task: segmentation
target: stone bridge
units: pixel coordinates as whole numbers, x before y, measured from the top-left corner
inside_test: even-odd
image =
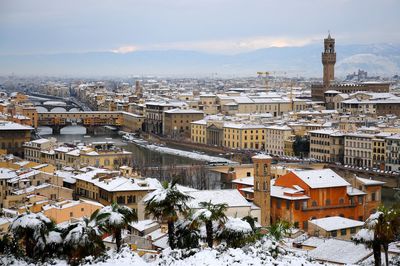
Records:
[[[38,112],[38,126],[47,126],[53,128],[53,133],[58,134],[63,127],[71,125],[81,125],[87,128],[88,133],[94,132],[95,127],[104,126],[111,126],[125,131],[134,132],[141,130],[144,119],[144,117],[142,116],[126,112],[118,111],[97,111],[75,112],[66,112]]]

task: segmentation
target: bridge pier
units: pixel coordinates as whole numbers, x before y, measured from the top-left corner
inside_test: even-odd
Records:
[[[52,133],[55,134],[60,134],[61,128],[61,126],[54,125],[52,128]]]
[[[86,134],[90,135],[88,134],[94,134],[95,132],[95,126],[86,126]]]

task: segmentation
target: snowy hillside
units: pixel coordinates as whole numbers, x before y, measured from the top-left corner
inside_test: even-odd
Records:
[[[94,261],[88,258],[83,265],[113,266],[114,265],[153,266],[160,265],[183,266],[193,266],[214,265],[218,266],[251,265],[275,265],[279,266],[290,265],[294,266],[299,265],[321,265],[320,263],[310,261],[304,256],[286,253],[287,254],[277,254],[277,250],[282,251],[282,249],[273,244],[270,240],[263,239],[250,246],[239,249],[225,249],[222,245],[215,249],[189,250],[190,251],[178,250],[171,251],[170,249],[165,250],[158,256],[154,258],[149,257],[145,258],[140,257],[125,247],[119,254],[111,251],[107,251],[107,258]],[[6,264],[10,264],[26,266],[31,264],[15,259],[0,257],[0,261]],[[64,266],[68,265],[67,261],[59,260],[54,260],[51,265]],[[278,255],[275,258],[271,255]]]

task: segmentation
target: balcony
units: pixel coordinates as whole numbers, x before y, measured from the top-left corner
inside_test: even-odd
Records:
[[[306,206],[302,206],[301,209],[303,211],[309,211],[320,210],[331,209],[348,208],[353,208],[357,206],[357,203],[347,203],[349,204],[334,205],[316,206],[312,206],[310,207]],[[361,203],[360,205],[362,205]]]

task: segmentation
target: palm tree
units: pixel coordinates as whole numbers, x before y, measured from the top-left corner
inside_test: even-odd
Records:
[[[228,206],[227,204],[212,204],[210,200],[209,202],[200,202],[199,205],[202,209],[198,210],[194,215],[194,219],[200,222],[205,224],[206,230],[206,240],[209,247],[211,248],[213,247],[214,237],[213,223],[218,224],[218,227],[222,227],[225,222],[227,218],[225,214],[226,210],[227,210]]]
[[[282,240],[284,236],[290,233],[291,225],[289,222],[285,221],[278,221],[268,227],[267,226],[268,234],[268,235],[274,239],[278,242]]]
[[[235,248],[238,248],[254,240],[253,236],[254,234],[253,230],[250,224],[246,221],[239,218],[227,217],[226,221],[223,227],[217,231],[217,238],[222,241],[222,240],[226,242],[227,246]]]
[[[385,259],[386,265],[389,265],[388,249],[390,243],[396,241],[400,236],[400,210],[395,208],[391,209],[388,209],[383,206],[379,209],[383,214],[382,217],[382,222],[379,227],[379,236],[381,240],[383,249],[385,254]]]
[[[178,213],[186,214],[188,208],[186,203],[191,197],[185,193],[177,189],[176,185],[177,183],[175,179],[171,183],[165,182],[163,183],[162,187],[150,193],[144,198],[144,202],[146,205],[145,210],[147,214],[151,214],[157,219],[163,222],[167,221],[168,229],[168,241],[171,249],[175,249],[176,245],[175,232],[175,223],[178,219]]]
[[[132,209],[126,206],[121,206],[114,202],[112,205],[104,207],[99,211],[99,215],[104,215],[103,219],[98,219],[98,223],[100,224],[101,228],[112,235],[116,242],[117,252],[121,251],[120,250],[122,239],[122,229],[127,228],[128,224],[132,222],[137,221],[137,216],[136,212]]]
[[[20,215],[10,224],[9,229],[13,236],[16,241],[22,241],[25,248],[25,252],[28,258],[33,258],[40,256],[40,251],[44,250],[46,243],[46,237],[51,229],[54,228],[54,223],[48,218],[41,213],[25,213]]]
[[[102,233],[97,223],[98,220],[105,218],[108,214],[99,214],[99,210],[96,210],[89,218],[85,217],[80,221],[78,223],[72,224],[65,228],[59,229],[62,231],[65,247],[64,251],[66,251],[71,264],[78,264],[81,259],[89,255],[96,256],[100,255],[105,249],[105,247],[101,237]]]
[[[381,206],[376,213],[372,214],[365,222],[365,228],[360,230],[352,239],[357,243],[362,243],[369,247],[373,248],[374,255],[375,265],[381,265],[381,246],[385,253],[385,261],[387,266],[389,262],[388,254],[388,250],[389,244],[397,239],[400,235],[400,211],[394,208],[388,209],[383,206]]]
[[[200,237],[199,230],[193,222],[193,221],[189,219],[184,219],[186,220],[178,220],[176,223],[176,228],[175,232],[177,241],[176,240],[176,244],[177,248],[182,249],[188,249],[197,248],[199,245],[199,239]]]

